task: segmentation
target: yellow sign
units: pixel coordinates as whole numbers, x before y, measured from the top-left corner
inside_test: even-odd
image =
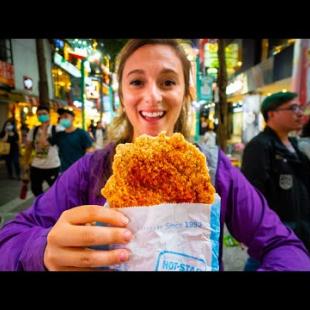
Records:
[[[212,68],[218,68],[219,66],[219,62],[217,52],[218,54],[218,44],[219,43],[215,42],[213,43],[209,43],[205,44],[205,55],[204,57],[205,67]],[[232,43],[225,48],[226,62],[227,70],[235,68],[238,64],[239,52],[239,48],[238,44],[234,43]]]

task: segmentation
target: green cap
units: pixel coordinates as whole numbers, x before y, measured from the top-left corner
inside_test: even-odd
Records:
[[[261,107],[261,111],[262,113],[276,109],[279,106],[297,97],[298,95],[297,93],[291,92],[276,92],[278,93],[274,93],[271,95],[266,97],[263,101]]]

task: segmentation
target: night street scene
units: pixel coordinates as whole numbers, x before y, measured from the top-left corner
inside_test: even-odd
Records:
[[[310,271],[310,39],[224,39],[220,38],[108,39],[90,38],[30,39],[0,39],[0,271],[235,271],[240,272],[269,271]]]

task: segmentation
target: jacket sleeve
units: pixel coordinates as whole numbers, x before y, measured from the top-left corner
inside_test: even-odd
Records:
[[[0,231],[0,271],[17,271],[21,270],[32,271],[41,271],[45,270],[43,262],[43,258],[47,240],[47,235],[60,216],[63,211],[87,203],[88,175],[87,171],[91,156],[88,154],[74,164],[63,174],[57,179],[52,187],[45,193],[37,197],[32,207],[18,214],[15,219],[5,224]]]
[[[249,143],[248,143],[244,151],[242,161],[242,166],[241,168],[242,172],[250,182],[253,185],[263,193],[268,198],[268,186],[270,178],[270,173],[271,165],[270,154],[269,149],[267,143],[257,140],[253,140]]]
[[[217,188],[222,200],[222,208],[225,209],[223,216],[228,229],[235,238],[247,246],[249,255],[262,263],[259,270],[290,271],[310,271],[310,258],[308,253],[302,243],[290,229],[283,225],[276,213],[269,208],[264,196],[251,185],[238,169],[232,166],[229,161],[223,153],[220,153],[216,184]]]

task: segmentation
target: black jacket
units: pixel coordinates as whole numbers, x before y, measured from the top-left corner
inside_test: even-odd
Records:
[[[293,138],[289,138],[296,152],[295,154],[289,151],[271,128],[266,127],[265,130],[252,139],[247,145],[244,151],[242,165],[242,171],[247,178],[256,188],[262,192],[267,200],[269,205],[279,216],[283,222],[293,223],[295,233],[303,240],[307,248],[310,249],[310,162],[306,156],[298,150],[297,140]]]

